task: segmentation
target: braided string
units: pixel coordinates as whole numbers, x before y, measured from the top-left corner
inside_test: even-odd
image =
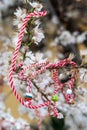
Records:
[[[28,66],[27,66],[18,73],[19,79],[25,81],[27,81],[28,85],[28,92],[30,93],[32,89],[32,79],[33,79],[38,75],[46,71],[46,69],[51,69],[53,73],[54,89],[53,95],[57,95],[59,90],[62,92],[65,98],[66,102],[70,103],[70,99],[73,98],[75,98],[75,94],[74,93],[70,95],[70,94],[67,95],[64,90],[65,84],[66,83],[61,83],[59,80],[59,69],[67,65],[71,65],[72,67],[77,66],[75,62],[71,61],[67,58],[68,59],[60,60],[60,61],[56,63],[52,63],[44,62],[32,64]],[[34,17],[45,16],[47,12],[45,11],[39,12],[33,11],[35,12],[31,13],[25,17],[23,23],[18,37],[18,41],[15,49],[14,55],[12,60],[12,64],[9,72],[9,78],[10,86],[15,96],[20,103],[26,107],[32,109],[37,109],[45,106],[49,106],[51,104],[52,100],[47,100],[40,104],[34,106],[30,100],[28,103],[26,103],[25,100],[23,100],[17,92],[15,88],[14,82],[13,81],[13,77],[14,71],[16,68],[16,62],[18,54],[21,44],[25,31],[25,29],[27,22],[31,19],[29,18]],[[72,75],[74,76],[70,79],[68,86],[69,89],[73,89],[74,91],[73,84],[74,86],[74,82],[76,78],[77,73],[76,72]],[[39,69],[35,71],[31,74],[28,76],[25,75],[25,72],[30,69],[32,69],[33,66],[36,70],[37,66]],[[54,115],[58,117],[58,113],[56,105],[56,102],[54,102]],[[23,63],[21,63],[20,62],[19,67],[22,67],[23,65]]]

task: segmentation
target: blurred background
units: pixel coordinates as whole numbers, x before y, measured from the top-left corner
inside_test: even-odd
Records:
[[[43,5],[43,9],[46,9],[48,12],[47,16],[41,19],[41,27],[45,36],[45,39],[41,41],[38,45],[33,44],[30,46],[30,50],[34,52],[40,52],[40,50],[43,54],[45,58],[46,56],[50,61],[54,62],[68,57],[70,54],[74,54],[74,56],[73,61],[74,61],[79,65],[83,65],[87,65],[87,0],[39,0],[34,1],[30,0],[30,2],[38,2]],[[18,18],[17,15],[21,16],[22,13],[27,14],[29,10],[33,10],[31,4],[29,7],[29,1],[27,0],[0,0],[0,110],[1,108],[0,113],[2,113],[0,116],[0,130],[7,130],[5,127],[8,123],[3,126],[2,123],[4,119],[14,122],[14,120],[18,121],[18,123],[21,124],[20,122],[28,122],[31,126],[33,130],[37,130],[37,119],[32,119],[32,115],[29,115],[27,111],[23,109],[22,109],[21,105],[19,108],[19,103],[13,95],[12,92],[9,87],[8,78],[8,71],[10,66],[11,60],[15,46],[18,31],[17,27],[14,24],[14,18],[17,23]],[[59,108],[64,114],[64,118],[59,120],[53,117],[46,119],[45,118],[42,122],[43,126],[43,130],[87,130],[87,122],[86,124],[87,118],[87,66],[86,66],[84,71],[81,67],[81,70],[79,70],[79,75],[77,78],[77,91],[79,92],[77,104],[76,106],[69,106],[65,104],[63,105]],[[16,130],[20,130],[22,129],[19,124],[17,128],[11,128],[11,130],[18,129]],[[21,11],[17,12],[17,10],[18,9]],[[10,128],[8,126],[8,130],[10,130]],[[21,121],[17,120],[20,118]],[[16,19],[17,16],[17,21]],[[10,124],[13,125],[15,124]]]

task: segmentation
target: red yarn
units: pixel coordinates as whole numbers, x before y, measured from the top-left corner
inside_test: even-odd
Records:
[[[20,80],[24,80],[27,81],[28,85],[28,92],[30,93],[32,89],[32,79],[36,77],[38,75],[43,72],[47,69],[51,69],[53,72],[54,89],[53,95],[58,93],[58,91],[61,91],[63,94],[67,103],[71,103],[70,99],[74,100],[75,96],[74,89],[73,84],[74,86],[74,82],[76,78],[76,72],[74,73],[69,82],[68,87],[70,89],[73,91],[73,94],[69,95],[71,94],[66,94],[66,92],[64,90],[65,85],[66,85],[65,83],[61,83],[59,79],[59,69],[67,65],[73,66],[71,67],[77,66],[75,62],[71,61],[67,58],[68,59],[60,60],[59,62],[55,63],[41,62],[43,63],[37,63],[27,66],[18,73]],[[14,94],[21,104],[28,108],[32,109],[36,109],[46,106],[50,106],[50,105],[52,102],[52,100],[48,100],[40,104],[34,106],[33,104],[32,106],[32,102],[31,100],[26,104],[25,100],[23,100],[17,92],[15,88],[13,78],[13,74],[16,68],[16,62],[19,50],[21,45],[22,39],[24,35],[25,28],[27,23],[30,19],[31,17],[44,16],[45,16],[47,12],[46,11],[40,12],[36,12],[36,11],[32,13],[31,12],[28,16],[27,15],[24,19],[19,35],[17,45],[15,49],[14,55],[12,60],[12,64],[9,72],[9,78],[10,86]],[[33,68],[31,67],[38,68],[36,67],[40,68],[34,72],[30,75],[30,78],[24,75],[25,71],[28,71],[26,70]],[[54,116],[58,117],[58,111],[56,107],[56,102],[52,103],[54,104]],[[23,63],[21,63],[17,66],[19,67],[22,67]]]

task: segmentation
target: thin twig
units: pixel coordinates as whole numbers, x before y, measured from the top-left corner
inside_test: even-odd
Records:
[[[32,82],[35,87],[35,89],[36,87],[38,91],[48,100],[49,100],[46,95],[46,94],[43,93],[38,87],[33,80]]]

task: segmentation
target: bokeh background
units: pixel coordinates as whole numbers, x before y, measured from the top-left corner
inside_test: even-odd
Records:
[[[87,0],[40,0],[36,1],[42,3],[44,10],[45,8],[48,12],[47,16],[45,18],[41,19],[42,25],[42,29],[45,35],[45,39],[41,41],[39,45],[31,45],[30,49],[34,52],[38,52],[39,51],[43,52],[47,56],[50,61],[55,61],[66,58],[67,57],[71,54],[74,54],[74,58],[73,60],[79,65],[83,64],[87,64]],[[13,95],[12,92],[9,87],[9,83],[7,82],[8,78],[8,73],[11,56],[15,48],[10,45],[14,43],[13,42],[14,36],[16,35],[17,29],[14,25],[15,14],[14,13],[18,8],[25,9],[27,8],[26,4],[24,0],[0,0],[0,109],[2,109],[6,112],[12,113],[10,114],[16,119],[21,118],[29,122],[33,128],[33,129],[37,129],[37,119],[33,120],[29,118],[27,112],[24,112],[24,114],[21,114],[19,106],[19,103]],[[87,82],[87,72],[86,70],[85,75],[86,75],[85,82],[82,81],[80,76],[78,76],[77,81],[77,85],[79,89],[81,96],[79,96],[79,101],[77,101],[77,103],[79,102],[83,104],[78,105],[77,109],[74,109],[71,105],[72,109],[69,111],[65,109],[69,109],[66,105],[64,112],[63,110],[65,116],[64,119],[59,120],[53,117],[49,119],[45,119],[43,122],[43,130],[47,130],[45,129],[52,130],[87,130],[87,122],[86,124],[87,116]],[[82,105],[81,111],[79,110],[81,105]],[[86,111],[84,114],[82,111]],[[0,117],[0,120],[2,120],[2,117]],[[3,128],[0,129],[3,130]],[[82,72],[83,74],[83,69]],[[4,107],[6,108],[1,108]]]

